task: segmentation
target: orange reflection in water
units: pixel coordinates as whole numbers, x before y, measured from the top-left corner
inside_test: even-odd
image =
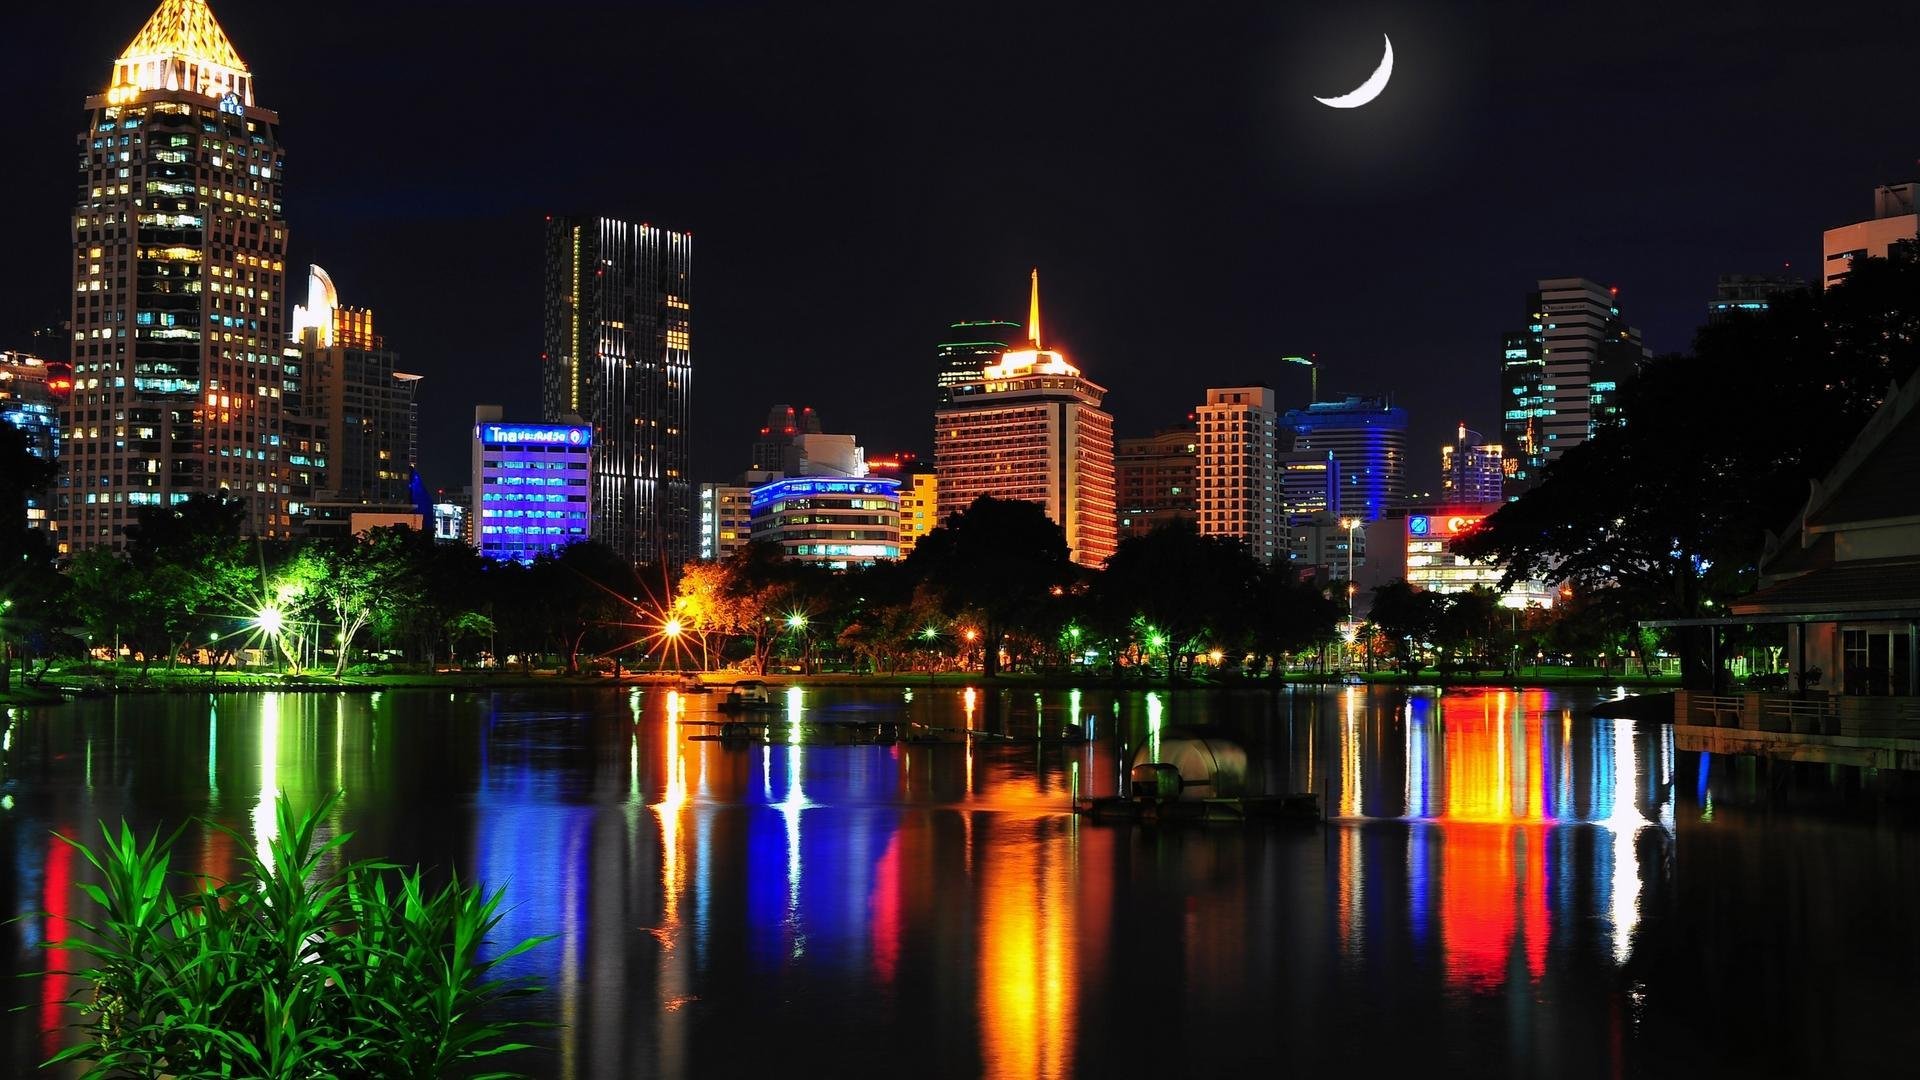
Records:
[[[1055,1077],[1071,1075],[1079,976],[1074,949],[1077,928],[1075,851],[1073,839],[1049,843],[1044,838],[1038,843],[1002,845],[978,861],[981,914],[978,985],[985,1075],[996,1077]]]
[[[1450,702],[1441,721],[1445,787],[1439,819],[1440,917],[1448,977],[1455,982],[1486,990],[1503,983],[1516,945],[1524,952],[1527,971],[1536,980],[1543,976],[1549,932],[1546,856],[1547,823],[1542,774],[1544,735],[1542,722],[1504,692]]]

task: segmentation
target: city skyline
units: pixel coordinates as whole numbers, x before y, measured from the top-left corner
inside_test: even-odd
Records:
[[[1411,448],[1424,461],[1458,420],[1493,431],[1498,352],[1515,296],[1541,277],[1579,274],[1616,287],[1655,353],[1684,349],[1720,273],[1780,273],[1817,280],[1821,231],[1868,217],[1872,188],[1910,178],[1912,151],[1895,138],[1892,43],[1840,9],[1747,9],[1705,26],[1669,28],[1649,7],[1619,10],[1576,40],[1554,14],[1520,27],[1491,8],[1466,9],[1450,28],[1429,13],[1383,9],[1324,17],[1250,7],[1208,11],[1213,27],[1173,27],[1041,7],[1020,19],[1021,34],[1083,71],[1087,90],[1036,92],[977,79],[956,95],[954,57],[909,71],[894,36],[960,22],[956,9],[931,7],[908,26],[830,19],[817,27],[775,10],[739,26],[714,13],[560,10],[514,55],[539,70],[551,42],[594,37],[595,57],[642,29],[685,43],[641,89],[685,85],[647,128],[675,152],[586,154],[593,110],[552,110],[536,139],[542,168],[519,170],[485,198],[448,180],[496,173],[465,137],[439,140],[435,155],[399,154],[400,126],[366,121],[384,109],[442,110],[442,124],[468,131],[460,88],[420,61],[439,34],[466,51],[507,48],[500,23],[345,4],[328,23],[277,33],[268,6],[229,0],[216,13],[285,122],[293,151],[289,267],[320,263],[352,282],[423,376],[422,470],[437,487],[461,476],[471,399],[521,401],[536,392],[525,373],[540,349],[540,223],[546,213],[588,212],[662,223],[703,237],[703,385],[754,382],[751,397],[695,399],[693,479],[730,474],[733,440],[767,400],[812,400],[871,444],[928,447],[928,427],[908,410],[863,404],[924,401],[933,347],[953,321],[1017,317],[1019,298],[1003,285],[1018,268],[1058,266],[1052,332],[1070,352],[1098,357],[1120,434],[1142,434],[1175,421],[1208,385],[1273,384],[1282,407],[1305,402],[1305,374],[1279,371],[1278,353],[1317,352],[1323,395],[1391,392],[1412,414]],[[1571,135],[1538,124],[1549,101],[1510,91],[1541,73],[1537,40],[1554,41],[1553,70],[1592,89],[1621,115],[1625,150],[1546,177],[1482,160],[1517,131],[1546,159]],[[27,80],[75,99],[98,91],[99,73],[152,9],[142,0],[76,19],[56,8],[20,14],[22,36],[45,45],[22,58]],[[67,282],[43,269],[64,245],[57,211],[28,221],[23,256],[8,265],[0,328],[13,348],[63,312]],[[70,202],[73,110],[50,106],[19,117],[26,153],[14,178],[25,206]],[[948,150],[941,133],[965,122],[1027,118],[981,149],[978,175],[882,182]],[[1397,83],[1368,109],[1334,116],[1293,90],[1328,92],[1362,75],[1383,28],[1400,46]],[[1111,225],[1147,194],[1180,210],[1153,250],[1192,279],[1169,305],[1141,246]],[[944,102],[920,124],[862,98],[829,130],[811,117],[883,77],[899,87],[902,103]],[[861,74],[792,66],[775,44],[789,38],[878,57]],[[860,331],[796,345],[793,333],[846,294],[860,296]],[[1628,204],[1596,196],[1644,176],[1658,162],[1698,176]],[[1150,55],[1171,73],[1213,65],[1223,76],[1199,87],[1168,77],[1128,90],[1122,78]],[[1213,340],[1170,394],[1161,365],[1198,323]],[[1848,81],[1777,62],[1804,39],[1823,40]],[[781,240],[807,204],[836,227],[826,248]],[[394,243],[450,259],[461,272],[429,275],[379,253]],[[1157,189],[1127,172],[1141,142],[1170,150]],[[382,80],[341,82],[326,67],[343,52],[384,71]],[[1694,80],[1733,82],[1765,108],[1738,109]],[[1407,317],[1369,320],[1383,285]],[[1701,54],[1693,78],[1664,71],[1686,49]],[[1781,162],[1766,147],[1785,137],[1809,151]],[[1421,379],[1438,354],[1458,370],[1449,380]],[[583,62],[581,101],[609,77]],[[764,103],[753,89],[791,87],[791,101]],[[1185,42],[1172,56],[1157,56],[1161,36]],[[822,380],[852,362],[863,378]],[[1044,174],[1016,166],[1044,150]],[[990,5],[968,24],[996,25]]]

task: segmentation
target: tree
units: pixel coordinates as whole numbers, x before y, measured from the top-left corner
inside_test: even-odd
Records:
[[[1920,364],[1920,262],[1906,258],[1856,260],[1845,282],[1831,290],[1786,296],[1761,313],[1708,327],[1698,336],[1692,356],[1661,357],[1645,367],[1623,391],[1624,425],[1605,428],[1546,468],[1541,484],[1489,518],[1475,534],[1455,542],[1456,553],[1501,560],[1508,580],[1571,580],[1580,592],[1614,592],[1613,604],[1642,618],[1692,618],[1752,588],[1765,535],[1788,525],[1806,497],[1808,484],[1828,471],[1880,404],[1890,385],[1913,377]],[[1702,686],[1717,679],[1705,669],[1705,651],[1687,634],[1679,643],[1689,685]],[[1736,381],[1740,392],[1739,409],[1715,408]]]
[[[1344,615],[1344,608],[1320,590],[1293,579],[1283,565],[1267,568],[1258,581],[1249,628],[1249,643],[1256,656],[1277,668],[1282,658],[1336,640],[1338,624]]]
[[[1156,527],[1147,534],[1125,537],[1094,586],[1094,604],[1100,623],[1110,627],[1143,619],[1146,632],[1162,639],[1168,658],[1167,674],[1170,679],[1177,668],[1190,675],[1195,658],[1217,644],[1242,642],[1254,616],[1251,602],[1259,595],[1263,568],[1241,543],[1223,536],[1201,536],[1192,521],[1178,520]]]
[[[50,634],[64,584],[52,568],[52,560],[43,533],[29,527],[26,514],[29,494],[43,489],[53,476],[52,464],[33,454],[25,435],[8,422],[0,421],[0,694],[11,689],[11,657],[17,643]]]
[[[335,678],[344,675],[360,632],[377,622],[384,627],[396,626],[403,612],[415,610],[424,602],[424,589],[413,555],[419,532],[404,525],[378,527],[343,539],[306,544],[288,569],[277,592],[292,599],[307,613],[336,628]]]
[[[246,513],[245,504],[220,494],[198,494],[171,506],[141,506],[129,531],[126,558],[129,571],[121,582],[125,590],[117,595],[95,593],[86,600],[95,610],[90,622],[104,621],[99,609],[120,606],[125,610],[123,636],[140,652],[144,670],[158,655],[166,654],[169,666],[208,629],[231,625],[236,618],[250,618],[260,590],[260,558],[241,537]],[[94,574],[93,586],[113,584],[113,575]]]
[[[1001,640],[1010,629],[1021,627],[1038,616],[1057,586],[1063,588],[1074,576],[1064,533],[1036,503],[983,496],[920,539],[907,562],[913,573],[920,575],[938,594],[943,611],[951,617],[967,612],[979,620],[982,632],[983,672],[988,679],[998,675]]]
[[[1367,619],[1384,634],[1391,644],[1400,667],[1410,672],[1417,669],[1416,648],[1433,638],[1445,608],[1445,600],[1437,594],[1416,589],[1404,581],[1393,581],[1375,588]]]
[[[537,583],[537,602],[553,613],[554,629],[567,674],[579,674],[581,653],[611,650],[632,640],[636,630],[647,631],[636,621],[642,593],[650,594],[634,567],[609,546],[592,540],[567,545],[556,553],[539,555],[532,567],[532,580]]]

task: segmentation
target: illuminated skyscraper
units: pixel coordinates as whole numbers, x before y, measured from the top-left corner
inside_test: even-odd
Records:
[[[592,465],[594,432],[588,426],[572,424],[519,424],[502,422],[503,410],[496,405],[476,406],[471,465],[473,505],[468,527],[475,545],[486,558],[525,563],[588,538],[590,523],[588,494]]]
[[[416,389],[421,377],[399,370],[397,357],[374,330],[372,311],[341,305],[333,282],[324,269],[313,265],[308,276],[308,304],[295,306],[292,334],[296,343],[287,365],[284,401],[288,411],[309,422],[328,447],[323,479],[314,486],[313,503],[352,506],[404,506],[410,502],[409,485],[416,463],[417,426]]]
[[[1347,396],[1344,400],[1315,402],[1305,409],[1288,411],[1284,425],[1293,432],[1293,451],[1329,452],[1336,463],[1339,488],[1338,513],[1368,521],[1378,520],[1385,512],[1398,506],[1405,492],[1407,413],[1384,397]]]
[[[935,451],[940,519],[965,509],[981,496],[1038,502],[1064,531],[1074,562],[1099,568],[1113,552],[1117,541],[1114,452],[1111,416],[1099,408],[1106,390],[1090,381],[1059,352],[1042,348],[1037,270],[1033,274],[1028,339],[1021,347],[1005,351],[973,381],[956,384],[951,402],[936,411]]]
[[[578,415],[593,429],[592,538],[606,543],[634,563],[662,560],[677,566],[695,551],[695,491],[689,475],[691,234],[593,216],[549,217],[546,229],[544,412],[550,422]]]
[[[938,403],[944,405],[951,401],[955,388],[963,384],[977,382],[986,367],[995,363],[1010,346],[1023,339],[1024,334],[1019,324],[1001,321],[962,321],[950,325],[945,339],[937,347],[938,364],[937,373]]]
[[[1286,538],[1280,473],[1278,467],[1278,419],[1274,391],[1263,385],[1208,389],[1205,403],[1196,410],[1199,430],[1199,530],[1202,535],[1224,536],[1242,542],[1250,554],[1265,564],[1285,557]]]
[[[87,128],[80,137],[79,201],[70,219],[73,241],[72,359],[75,391],[63,409],[63,470],[55,511],[64,555],[103,545],[119,549],[139,506],[176,504],[197,492],[224,491],[244,504],[251,533],[284,537],[291,530],[292,475],[284,456],[282,414],[286,226],[280,200],[283,163],[277,114],[256,104],[251,74],[203,0],[164,0],[114,63],[107,89],[86,98]]]
[[[1528,295],[1528,328],[1504,335],[1502,418],[1504,493],[1510,500],[1537,483],[1544,465],[1591,437],[1598,428],[1619,418],[1619,392],[1649,354],[1636,330],[1622,320],[1613,290],[1581,277],[1540,280],[1538,290]]]
[[[1501,500],[1503,488],[1503,451],[1501,445],[1483,443],[1479,432],[1466,428],[1463,421],[1457,427],[1456,441],[1442,446],[1442,496],[1448,503],[1496,503]]]
[[[72,380],[69,365],[63,362],[51,362],[26,353],[0,352],[0,421],[9,424],[23,435],[29,451],[39,458],[57,464],[60,450],[59,412],[61,403],[71,391]],[[39,529],[52,529],[56,523],[48,517],[48,491],[39,490],[28,492],[24,509],[27,525]]]

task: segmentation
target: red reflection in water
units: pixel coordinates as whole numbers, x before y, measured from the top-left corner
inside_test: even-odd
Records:
[[[1546,861],[1547,824],[1543,770],[1544,733],[1536,701],[1530,710],[1524,700],[1516,716],[1510,694],[1490,693],[1448,702],[1441,724],[1445,785],[1439,818],[1440,918],[1449,980],[1476,989],[1492,989],[1503,983],[1516,946],[1523,950],[1529,975],[1536,980],[1543,976],[1549,933]]]
[[[43,909],[47,914],[42,940],[51,943],[67,940],[71,935],[69,920],[69,899],[72,889],[72,848],[57,836],[49,836],[44,881]],[[59,973],[67,968],[69,950],[49,947],[46,951],[45,975],[41,981],[41,1019],[42,1057],[50,1057],[61,1049],[62,1019],[63,1006],[68,994],[68,976]],[[56,831],[64,835],[72,830],[63,828]]]
[[[885,851],[876,868],[874,886],[868,905],[871,913],[872,953],[876,974],[884,983],[893,982],[898,958],[901,928],[901,832],[897,830],[889,840]]]

